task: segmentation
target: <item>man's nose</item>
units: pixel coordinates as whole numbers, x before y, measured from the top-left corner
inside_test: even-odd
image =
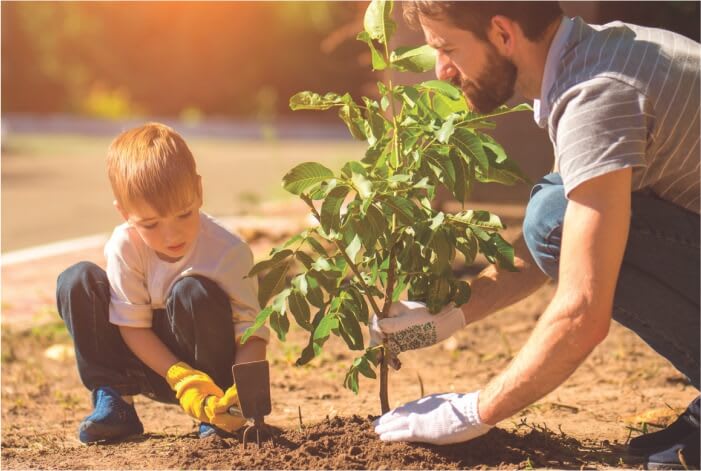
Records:
[[[458,73],[457,69],[452,62],[444,55],[439,53],[436,58],[436,63],[435,70],[436,76],[439,80],[450,81]]]

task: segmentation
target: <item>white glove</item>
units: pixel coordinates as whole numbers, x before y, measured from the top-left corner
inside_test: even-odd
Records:
[[[478,403],[479,391],[467,394],[449,393],[429,395],[401,406],[385,414],[374,422],[375,431],[383,441],[399,441],[420,442],[441,445],[463,442],[473,439],[488,432],[493,426],[481,422],[478,410]]]
[[[392,355],[396,356],[401,352],[431,346],[448,338],[465,326],[464,314],[461,309],[451,305],[434,315],[430,313],[425,304],[412,301],[397,301],[390,306],[387,318],[379,319],[373,315],[370,325],[371,346],[377,345],[384,342],[390,351]]]

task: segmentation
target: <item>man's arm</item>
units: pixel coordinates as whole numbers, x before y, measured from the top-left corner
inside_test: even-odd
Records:
[[[571,192],[565,216],[560,261],[559,282],[555,296],[537,324],[530,338],[507,369],[490,382],[480,394],[479,413],[483,422],[493,424],[510,416],[544,396],[565,381],[607,335],[611,318],[614,293],[628,235],[630,216],[631,168],[626,168],[593,179],[581,184]]]
[[[513,272],[500,268],[495,265],[490,265],[481,272],[470,284],[472,293],[469,301],[461,307],[467,324],[477,321],[489,315],[513,304],[530,295],[544,284],[549,279],[540,269],[532,258],[526,245],[522,233],[513,244],[515,256],[514,265],[519,271]]]

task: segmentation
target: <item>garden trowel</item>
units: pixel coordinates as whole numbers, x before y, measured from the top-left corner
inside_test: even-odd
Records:
[[[264,416],[271,412],[269,364],[267,360],[253,362],[237,364],[232,367],[234,381],[237,387],[240,409],[240,413],[247,419],[254,421],[253,425],[246,427],[243,434],[243,443],[244,449],[247,444],[248,433],[255,430],[257,443],[260,447],[260,435],[262,430],[274,441],[273,435],[264,421]]]

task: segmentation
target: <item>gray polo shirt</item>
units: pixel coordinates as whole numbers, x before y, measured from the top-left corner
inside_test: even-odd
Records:
[[[554,149],[557,169],[563,178],[566,195],[583,182],[615,170],[633,167],[633,191],[649,188],[661,198],[699,214],[701,184],[699,136],[700,132],[699,110],[700,104],[700,44],[673,32],[616,22],[600,26],[587,24],[580,18],[564,18],[553,42],[546,64],[542,95],[535,103],[536,120],[543,127],[547,126]]]

